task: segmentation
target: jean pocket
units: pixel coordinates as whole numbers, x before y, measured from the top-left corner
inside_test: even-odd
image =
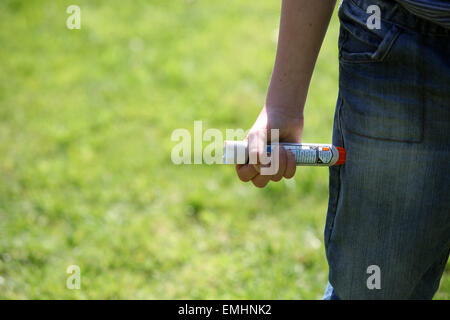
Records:
[[[382,21],[381,30],[368,31],[365,25],[365,11],[357,7],[347,4],[352,1],[344,1],[339,13],[341,20],[340,50],[341,56],[339,70],[339,89],[342,100],[341,117],[343,127],[348,131],[365,137],[402,142],[419,142],[423,141],[424,123],[424,60],[422,39],[420,34],[400,29],[394,25],[389,25],[387,21]]]
[[[395,42],[401,31],[397,26],[387,21],[382,21],[379,28],[369,29],[367,22],[371,15],[351,2],[353,1],[344,1],[339,10],[340,25],[339,48],[339,57],[341,62],[346,63],[366,63],[383,61],[389,53],[390,49]]]
[[[424,59],[420,41],[417,35],[405,32],[401,34],[387,58],[382,63],[368,63],[356,64],[340,63],[340,94],[343,100],[341,115],[343,127],[350,132],[372,138],[403,142],[413,142],[417,143],[423,141],[424,129]]]

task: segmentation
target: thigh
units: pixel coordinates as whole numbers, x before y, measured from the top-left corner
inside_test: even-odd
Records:
[[[356,135],[347,131],[342,129],[344,145],[347,150],[347,163],[339,169],[334,183],[338,185],[338,194],[335,207],[329,207],[329,221],[326,246],[330,269],[330,281],[341,298],[388,298],[405,299],[411,296],[423,278],[430,279],[429,286],[424,285],[420,287],[432,289],[416,294],[432,298],[443,270],[433,267],[442,263],[442,257],[448,253],[450,228],[449,214],[450,210],[449,201],[450,197],[449,178],[445,174],[444,163],[450,163],[449,153],[432,151],[421,145],[408,145],[400,146],[395,142],[382,141]],[[381,290],[369,290],[367,284],[369,267],[374,265],[380,268],[381,275]],[[433,270],[430,275],[424,277],[428,270]]]
[[[325,245],[330,268],[330,281],[339,297],[344,299],[371,298],[390,298],[405,299],[417,296],[432,298],[442,272],[442,261],[450,247],[450,175],[448,167],[450,160],[450,65],[447,58],[450,51],[448,37],[433,36],[427,37],[421,34],[393,27],[377,37],[365,33],[352,24],[352,17],[344,16],[345,31],[341,33],[340,94],[336,111],[333,143],[343,146],[347,149],[347,161],[345,165],[330,169],[330,196],[325,233]],[[380,268],[381,289],[368,289],[367,282],[369,277],[368,268],[374,265]],[[432,285],[419,285],[425,280]]]

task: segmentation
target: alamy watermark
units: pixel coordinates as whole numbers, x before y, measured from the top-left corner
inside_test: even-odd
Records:
[[[171,140],[178,143],[172,148],[171,155],[171,159],[173,163],[177,165],[184,164],[223,164],[222,153],[224,146],[224,135],[221,130],[214,128],[203,130],[203,121],[194,121],[194,125],[193,136],[188,129],[182,128],[175,129],[172,133]],[[247,139],[248,143],[248,164],[260,164],[260,175],[273,175],[278,171],[279,165],[279,149],[277,148],[279,133],[279,129],[272,129],[270,132],[271,143],[274,147],[269,155],[265,152],[260,152],[267,149],[267,143],[261,144],[254,135],[247,136],[248,131],[238,127],[238,129],[225,129],[225,136],[226,140],[234,141],[236,140],[241,141]],[[242,150],[237,150],[237,159],[241,159],[245,158]],[[203,149],[203,145],[204,141],[208,143]]]
[[[369,7],[368,5],[366,12],[367,14],[371,14],[368,18],[366,22],[367,28],[370,30],[377,29],[381,29],[381,10],[379,6],[377,5],[370,5]]]
[[[81,29],[81,10],[79,6],[77,5],[71,5],[67,7],[66,12],[66,13],[71,15],[66,19],[66,27],[71,30],[76,29]]]
[[[367,269],[367,274],[370,274],[366,282],[367,287],[369,290],[380,289],[381,289],[381,271],[379,266],[377,265],[369,265]]]
[[[78,290],[81,289],[81,270],[79,266],[77,265],[69,265],[66,270],[66,273],[69,274],[66,281],[66,288],[70,290],[74,290],[74,289]]]

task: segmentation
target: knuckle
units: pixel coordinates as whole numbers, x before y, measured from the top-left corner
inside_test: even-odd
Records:
[[[282,178],[282,176],[278,175],[277,175],[273,177],[272,178],[271,180],[275,182],[279,182]]]
[[[260,184],[258,184],[260,183],[252,180],[252,183],[255,187],[260,188],[261,188]]]
[[[238,172],[237,177],[238,175],[239,180],[244,181],[242,182],[247,182],[250,180],[246,178],[247,177],[243,175]]]
[[[253,182],[251,183],[253,183],[255,187],[259,188],[263,188],[267,185],[268,181],[268,180],[259,179],[255,179],[251,181]]]
[[[259,188],[263,188],[268,184],[266,183],[254,183],[255,187]]]
[[[289,169],[287,169],[285,174],[285,178],[290,179],[294,177],[296,171],[296,167],[294,166]]]

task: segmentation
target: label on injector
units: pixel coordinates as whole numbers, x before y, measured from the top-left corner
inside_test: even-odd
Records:
[[[297,164],[306,164],[304,165],[313,164],[321,164],[325,165],[330,163],[333,158],[333,153],[330,147],[314,146],[303,146],[299,147],[299,145],[280,144],[287,150],[291,151],[294,155]],[[267,147],[269,154],[271,150],[271,146]]]
[[[294,154],[297,166],[307,165],[308,166],[328,166],[339,165],[345,163],[346,157],[345,149],[329,144],[311,144],[289,143],[279,143],[279,145],[290,151]],[[248,156],[247,141],[225,141],[224,151],[224,155],[223,159],[225,164],[243,164],[248,163]],[[270,154],[272,149],[272,145],[267,145],[267,153]]]

